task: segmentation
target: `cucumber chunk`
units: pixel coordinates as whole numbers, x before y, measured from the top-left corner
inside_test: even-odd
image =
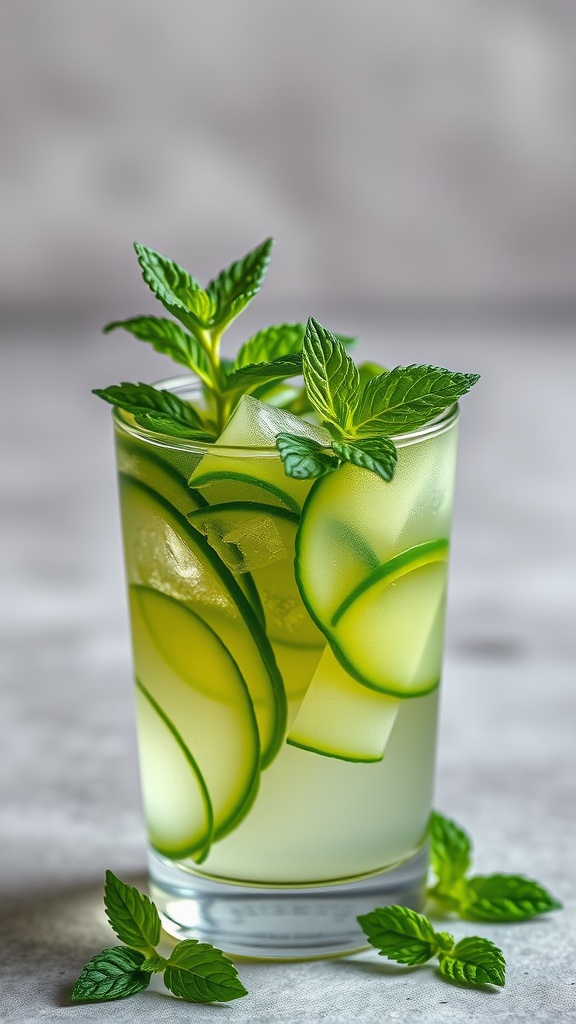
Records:
[[[258,731],[254,710],[247,686],[233,658],[214,631],[197,615],[184,605],[163,593],[145,587],[131,586],[130,594],[136,674],[165,723],[170,722],[180,738],[180,751],[187,750],[198,768],[209,794],[213,812],[213,841],[220,838],[236,826],[249,810],[257,790],[260,758]],[[174,803],[178,809],[179,797],[167,791],[185,789],[190,777],[190,757],[186,764],[178,766],[173,756],[168,759],[169,778],[164,779],[164,763],[155,752],[155,769],[160,779],[159,786],[166,791],[167,804]],[[156,842],[160,841],[164,849],[170,846],[169,840],[178,830],[178,818],[173,809],[164,815],[164,832],[155,821]]]
[[[394,571],[376,573],[369,583],[358,592],[354,599],[345,603],[331,634],[332,647],[342,665],[359,681],[378,691],[400,697],[416,697],[431,691],[438,685],[441,668],[447,562],[446,556],[433,558],[424,564],[418,556],[411,562],[407,554],[403,564]],[[420,551],[420,544],[412,551]]]
[[[216,443],[192,474],[189,481],[194,488],[199,488],[210,503],[233,500],[252,500],[282,505],[299,513],[310,487],[310,481],[296,480],[286,475],[279,454],[264,449],[274,449],[276,434],[285,431],[322,441],[329,438],[326,432],[281,409],[276,409],[250,396],[244,395]],[[218,454],[218,447],[229,449]],[[237,455],[229,448],[238,448]]]
[[[286,724],[286,697],[282,681],[269,640],[252,608],[234,577],[208,543],[168,501],[145,484],[121,473],[120,486],[128,582],[160,591],[190,608],[219,636],[237,663],[248,687],[257,718],[263,767],[273,759],[283,740]]]
[[[287,737],[287,743],[327,756],[353,762],[374,762],[381,761],[400,706],[400,700],[374,691],[360,684],[346,672],[328,646],[323,655]]]
[[[196,761],[175,726],[140,681],[136,677],[136,706],[142,799],[151,845],[160,853],[171,860],[190,857],[200,864],[209,853],[213,832],[213,811],[206,784]]]

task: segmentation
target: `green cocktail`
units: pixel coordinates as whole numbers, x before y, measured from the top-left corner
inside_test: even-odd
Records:
[[[277,957],[343,952],[363,944],[356,916],[378,904],[397,902],[419,906],[426,869],[426,831],[432,798],[438,687],[441,669],[449,537],[456,448],[457,393],[424,404],[417,427],[386,433],[380,423],[402,423],[397,409],[408,401],[402,373],[370,369],[367,387],[337,340],[315,324],[304,337],[304,377],[313,399],[309,408],[269,371],[268,393],[261,393],[262,364],[245,363],[264,400],[245,391],[231,400],[186,376],[142,392],[148,404],[141,413],[127,384],[115,415],[121,505],[133,640],[142,794],[151,847],[150,871],[154,896],[172,933],[204,938],[232,952]],[[326,354],[326,411],[309,381],[321,352]],[[360,392],[331,398],[331,381],[343,391],[346,381],[329,372],[334,355]],[[149,417],[158,394],[164,418],[177,411],[179,426]],[[424,368],[411,368],[408,392],[413,397]],[[187,407],[199,421],[186,433]],[[378,405],[378,387],[393,397]]]

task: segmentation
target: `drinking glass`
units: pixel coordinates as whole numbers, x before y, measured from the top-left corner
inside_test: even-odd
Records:
[[[392,482],[351,463],[318,480],[288,478],[272,439],[282,427],[282,412],[244,398],[218,443],[203,443],[163,436],[137,426],[130,414],[114,412],[122,523],[133,643],[136,709],[143,808],[148,830],[150,889],[168,931],[179,938],[197,937],[231,953],[267,958],[324,956],[352,951],[366,945],[356,916],[392,902],[421,909],[427,865],[426,833],[432,797],[458,411],[456,405],[422,429],[395,438],[400,458]],[[186,399],[197,394],[191,378],[176,378],[159,385]]]

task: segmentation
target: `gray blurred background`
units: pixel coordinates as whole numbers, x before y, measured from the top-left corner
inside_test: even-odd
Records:
[[[464,401],[436,802],[476,836],[477,871],[516,870],[538,878],[574,907],[574,792],[576,505],[573,442],[576,312],[576,6],[572,0],[97,0],[1,0],[0,19],[0,411],[2,417],[0,669],[2,673],[0,808],[3,904],[12,969],[7,988],[11,1020],[66,1019],[65,995],[83,963],[111,938],[99,909],[104,867],[138,881],[145,859],[132,721],[129,652],[109,412],[89,391],[125,379],[153,380],[171,374],[172,364],[122,332],[102,337],[102,323],[155,310],[130,246],[135,239],[178,260],[203,282],[270,234],[278,239],[264,290],[231,330],[231,345],[266,323],[314,315],[333,329],[360,334],[364,354],[388,365],[424,360],[482,374],[482,381]],[[482,930],[507,949],[512,979],[490,1020],[574,1020],[568,928],[575,928],[575,914],[523,929]],[[358,977],[352,1003],[342,1002],[342,978],[335,962],[308,966],[305,984],[287,968],[253,968],[250,1021],[317,1021],[382,1020],[369,973]],[[438,994],[437,1021],[468,1017],[467,993]],[[143,1001],[138,1019],[173,1020],[174,1004]],[[431,997],[415,984],[410,1008],[428,1015]],[[291,986],[295,1017],[275,995],[279,985]],[[115,1004],[109,1019],[131,1021],[131,1011]]]
[[[472,305],[481,309],[574,311],[576,246],[576,9],[570,0],[409,0],[289,0],[97,0],[2,0],[0,98],[2,110],[0,301],[5,317],[35,313],[39,319],[64,311],[128,312],[145,302],[128,244],[135,238],[188,264],[201,279],[272,233],[278,240],[268,299],[371,304],[381,310],[420,303]]]

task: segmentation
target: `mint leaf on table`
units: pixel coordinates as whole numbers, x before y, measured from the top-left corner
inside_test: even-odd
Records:
[[[239,980],[237,971],[231,960],[219,950],[206,943],[191,939],[180,941],[174,948],[165,967],[164,979],[166,986],[176,995],[186,1000],[203,1003],[215,1001],[230,1001],[245,995],[247,991]]]
[[[120,941],[135,949],[143,951],[148,955],[155,955],[155,946],[159,943],[161,932],[161,922],[157,909],[150,899],[134,887],[122,881],[108,869],[106,876],[104,895],[104,903],[109,923]]]
[[[436,932],[427,918],[406,907],[398,906],[390,906],[383,908],[379,908],[368,914],[360,916],[358,920],[370,943],[377,948],[381,955],[402,964],[412,965],[424,963],[432,957],[438,948]]]
[[[276,446],[280,454],[287,475],[296,479],[303,479],[320,477],[338,468],[339,460],[318,442],[313,439],[281,431],[276,437]]]
[[[151,973],[141,968],[145,958],[142,952],[122,946],[117,946],[103,951],[92,958],[82,971],[72,990],[71,997],[72,1001],[102,1001],[126,998],[147,988],[151,979]]]
[[[194,336],[187,332],[178,324],[168,319],[149,316],[140,316],[121,321],[115,321],[108,324],[103,328],[104,334],[120,328],[130,333],[139,340],[149,343],[158,352],[169,356],[175,361],[191,370],[206,383],[210,383],[210,364],[206,353]]]
[[[458,942],[451,951],[442,951],[438,952],[439,968],[442,975],[451,981],[471,985],[476,987],[488,984],[501,987],[505,986],[506,962],[501,950],[497,946],[487,939],[478,937],[466,937]]]
[[[333,334],[317,322],[314,318],[310,317],[306,329],[303,345],[303,373],[308,395],[312,404],[325,425],[336,429],[337,436],[344,435],[357,401],[359,386],[359,375],[357,367],[343,346]]]
[[[113,385],[103,389],[94,389],[93,393],[112,405],[132,414],[138,424],[148,429],[183,438],[200,439],[210,439],[214,436],[203,422],[194,406],[169,391],[155,388],[149,384],[124,382],[119,385]]]
[[[207,286],[206,291],[214,310],[212,321],[221,328],[228,326],[258,292],[264,278],[270,259],[270,254],[273,244],[273,239],[269,238],[241,259],[232,263],[229,267],[220,272]]]
[[[468,920],[498,922],[511,922],[525,920],[546,912],[558,909],[562,906],[543,886],[520,875],[504,874],[468,876],[458,911],[460,916]]]
[[[372,436],[380,432],[389,433],[400,433],[414,430],[441,414],[467,392],[479,379],[479,374],[461,373],[433,366],[413,364],[409,366],[398,366],[367,381],[361,396],[354,410],[352,420],[355,436]]]
[[[432,811],[429,823],[430,847],[430,864],[437,878],[439,887],[449,892],[465,875],[471,865],[471,841],[465,830],[454,821],[442,815],[438,812]]]
[[[215,312],[214,300],[187,271],[176,263],[161,254],[138,243],[134,245],[144,280],[155,296],[170,313],[183,323],[185,327],[195,333],[209,326]]]
[[[406,907],[389,905],[357,918],[369,941],[383,956],[395,962],[411,966],[423,964],[437,955],[441,974],[446,980],[481,987],[487,984],[503,986],[505,979],[505,960],[501,950],[488,940],[476,936],[465,938],[456,944],[453,936],[445,932],[436,932],[428,918]]]
[[[433,810],[429,825],[430,847],[430,864],[437,881],[427,889],[427,895],[445,910],[451,910],[463,919],[492,922],[509,922],[526,920],[538,915],[561,908],[562,904],[546,889],[538,883],[521,875],[500,873],[468,876],[472,858],[472,844],[470,838],[461,826]]]
[[[376,473],[388,482],[392,479],[396,468],[398,456],[396,447],[391,439],[385,436],[375,438],[368,438],[357,441],[332,441],[332,447],[335,453],[343,460]]]
[[[82,971],[72,990],[71,997],[73,1001],[101,1001],[124,998],[142,990],[148,986],[153,973],[163,973],[166,986],[176,995],[193,1002],[230,1001],[246,994],[246,990],[240,981],[235,966],[220,950],[196,940],[186,940],[177,944],[167,959],[160,955],[155,948],[160,940],[161,924],[156,906],[148,897],[107,870],[106,876],[104,902],[109,922],[116,934],[126,945],[106,949],[92,958]]]

